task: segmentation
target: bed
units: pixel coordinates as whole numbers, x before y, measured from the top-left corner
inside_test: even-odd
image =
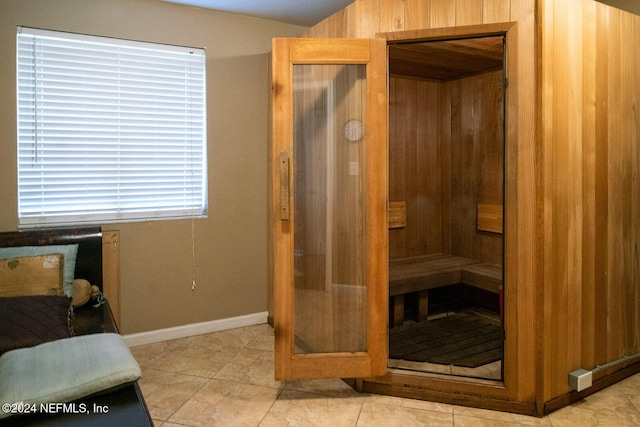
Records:
[[[137,382],[140,370],[120,335],[108,300],[103,299],[103,233],[99,227],[0,232],[0,401],[3,406],[0,415],[0,426],[114,426],[118,425],[153,426],[152,420]],[[23,399],[25,383],[37,389],[41,401]],[[91,285],[96,286],[78,297],[78,290]],[[14,383],[21,383],[22,389],[15,391]],[[86,303],[79,307],[73,306],[72,301],[78,305],[86,299]],[[14,296],[16,288],[23,291]],[[63,371],[70,367],[73,373]],[[42,396],[49,396],[43,403]],[[54,385],[46,384],[50,379]]]

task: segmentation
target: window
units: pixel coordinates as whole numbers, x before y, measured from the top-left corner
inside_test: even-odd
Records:
[[[201,216],[206,215],[207,206],[205,50],[41,30],[19,27],[17,35],[18,160],[18,212],[20,226],[52,225],[144,220]]]

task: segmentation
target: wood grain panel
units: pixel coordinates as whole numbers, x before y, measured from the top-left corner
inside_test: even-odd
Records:
[[[380,30],[380,18],[379,14],[380,10],[380,0],[357,0],[354,2],[355,6],[355,15],[354,19],[355,33],[355,37],[360,38],[373,38]]]
[[[447,27],[455,26],[456,14],[456,0],[438,0],[436,1],[432,1],[431,6],[430,21],[430,28]]]
[[[638,220],[640,211],[639,154],[638,147],[640,140],[640,118],[638,98],[640,93],[639,81],[638,55],[640,51],[633,43],[627,43],[621,38],[625,35],[631,37],[637,34],[637,28],[640,21],[634,14],[621,13],[620,43],[621,55],[620,72],[621,90],[622,94],[621,103],[622,113],[620,117],[621,122],[622,138],[624,142],[623,155],[626,159],[627,164],[625,168],[624,191],[628,196],[623,199],[622,203],[624,207],[624,223],[622,229],[629,230],[624,247],[625,255],[625,285],[622,291],[623,311],[621,327],[624,331],[622,354],[634,354],[640,350],[640,309],[638,305],[640,294],[640,263],[639,259],[640,227]],[[632,328],[624,328],[623,325],[636,325]]]
[[[412,94],[408,87],[413,83],[406,79],[390,78],[389,93],[389,176],[394,178],[389,180],[389,187],[388,194],[389,200],[406,201],[406,185],[404,172],[406,165],[406,157],[405,122],[402,114],[407,100]],[[409,222],[406,228],[389,230],[389,252],[391,258],[406,256],[406,236],[408,232],[413,232],[413,225]]]
[[[507,132],[505,193],[505,225],[507,232],[505,236],[505,330],[517,332],[512,342],[507,338],[505,345],[505,386],[514,393],[515,399],[522,402],[534,402],[539,359],[531,356],[538,350],[534,339],[538,331],[536,322],[537,292],[542,279],[537,273],[542,270],[541,249],[539,241],[541,231],[539,207],[542,197],[537,191],[538,156],[540,152],[536,142],[536,122],[530,118],[537,116],[536,41],[536,0],[510,0],[510,22],[517,22],[517,35],[513,30],[507,37],[507,76],[509,83],[507,98]]]
[[[389,0],[380,3],[380,23],[379,32],[402,31],[405,29],[405,0]]]
[[[273,259],[274,264],[272,281],[274,285],[274,328],[281,331],[290,331],[293,324],[293,310],[288,309],[293,305],[293,292],[287,285],[293,282],[293,244],[292,239],[284,237],[291,235],[292,229],[291,224],[295,217],[288,221],[281,221],[279,209],[281,196],[279,186],[272,184],[272,208],[270,228],[273,236]],[[275,167],[274,160],[279,158],[281,151],[292,152],[293,126],[281,126],[280,123],[292,123],[293,117],[291,101],[293,95],[290,83],[291,67],[289,59],[289,40],[274,40],[272,55],[272,128],[273,136],[271,150],[271,183],[279,182],[279,168]],[[274,355],[275,377],[291,377],[288,351],[282,351]],[[278,333],[275,338],[275,346],[293,351],[293,344],[289,333]]]
[[[510,18],[510,2],[502,0],[484,0],[483,5],[483,23],[487,24],[491,23],[504,22],[508,22]]]
[[[595,134],[596,138],[595,157],[595,178],[594,197],[595,201],[594,212],[596,224],[595,237],[596,246],[600,248],[595,256],[594,292],[595,298],[598,303],[594,308],[594,364],[603,364],[607,362],[608,310],[608,256],[603,256],[603,249],[608,248],[609,198],[608,176],[609,148],[608,122],[609,112],[608,102],[609,92],[609,67],[607,59],[607,53],[610,40],[610,33],[599,29],[610,27],[606,6],[596,4],[596,26],[594,30],[597,35],[595,48],[596,56],[595,73],[593,77],[595,82],[596,100]]]
[[[404,44],[396,44],[389,46],[389,56],[390,74],[407,76],[436,81],[448,81],[502,69],[503,61],[503,38],[499,36],[492,37]]]
[[[440,171],[441,175],[440,186],[442,190],[441,199],[441,216],[440,227],[442,235],[441,238],[441,244],[442,252],[451,253],[452,247],[452,235],[450,226],[452,218],[451,212],[452,202],[452,158],[451,154],[452,146],[452,128],[450,124],[452,123],[452,84],[442,85],[439,100],[439,124],[440,156],[441,162]]]
[[[457,0],[456,5],[456,26],[474,25],[483,23],[483,2],[476,0]]]
[[[609,102],[609,113],[608,140],[610,140],[608,158],[609,162],[608,177],[609,192],[608,229],[608,268],[607,268],[609,307],[607,319],[610,326],[608,333],[607,360],[615,360],[623,344],[622,338],[623,330],[616,328],[612,329],[611,325],[619,325],[622,319],[621,306],[622,289],[620,285],[625,283],[626,266],[625,253],[625,234],[629,232],[628,228],[624,229],[625,223],[624,200],[629,194],[625,195],[625,185],[627,169],[625,154],[625,144],[621,143],[623,131],[620,127],[621,123],[622,107],[619,102]],[[609,87],[609,100],[614,99],[620,100],[623,95],[620,71],[621,51],[617,35],[613,34],[608,47],[608,64],[610,72]],[[609,24],[610,28],[620,29],[620,13],[615,9],[609,11]],[[618,308],[614,313],[610,310],[614,307]]]
[[[419,145],[426,143],[426,141],[417,142],[417,130],[418,116],[420,116],[420,124],[424,123],[424,112],[417,112],[417,86],[411,85],[412,91],[412,96],[407,97],[403,112],[404,114],[403,121],[405,144],[405,166],[404,170],[405,190],[405,200],[407,203],[407,218],[410,223],[415,224],[421,222],[421,216],[417,211],[417,202],[422,184],[417,182],[418,169],[425,166],[419,164],[417,154]],[[417,230],[413,233],[407,233],[405,240],[406,250],[409,253],[415,253],[424,249],[417,247],[418,234]],[[393,179],[393,175],[389,175],[389,180]]]
[[[595,85],[583,84],[582,103],[582,112],[583,116],[582,127],[583,154],[582,159],[583,176],[582,185],[583,222],[582,235],[582,256],[581,317],[585,318],[581,325],[581,345],[580,366],[595,366],[594,354],[595,332],[595,315],[596,301],[595,296],[597,255],[596,234],[596,218],[595,211],[596,197],[595,193],[596,183],[596,92]],[[588,47],[596,45],[596,2],[584,6],[583,17],[583,46],[587,47],[583,51],[583,79],[590,79],[595,76],[596,66],[596,49]]]
[[[390,231],[390,252],[392,258],[420,255],[443,251],[498,264],[502,264],[501,237],[478,233],[476,225],[478,203],[502,204],[503,172],[502,72],[494,72],[445,84],[392,77],[390,88],[390,200],[402,200],[407,202],[407,227]],[[451,240],[448,236],[453,236],[453,244],[445,243]]]
[[[637,48],[633,50],[634,44],[625,44],[630,51],[629,56],[633,58],[631,76],[634,76],[635,88],[631,93],[631,101],[634,106],[631,126],[629,130],[631,136],[628,140],[632,145],[633,176],[636,177],[640,176],[640,145],[631,141],[640,141],[640,96],[640,84],[638,81],[640,74],[640,52]],[[632,292],[633,297],[627,300],[630,305],[634,301],[640,301],[640,255],[637,248],[640,246],[640,227],[638,227],[636,222],[631,234],[635,247],[632,260],[633,282]],[[632,345],[633,351],[640,349],[640,307],[635,303],[632,324],[636,326],[632,335]],[[640,218],[640,183],[638,179],[633,180],[632,198],[633,202],[631,218]],[[630,40],[640,40],[640,19],[634,17],[630,34]]]
[[[634,37],[640,18],[622,11],[583,0],[567,2],[545,2],[542,9],[544,26],[543,33],[542,112],[545,159],[545,192],[548,202],[545,211],[545,258],[544,317],[544,401],[555,399],[569,392],[567,384],[558,378],[579,367],[588,369],[640,351],[638,307],[638,206],[640,196],[637,186],[638,156],[637,105],[639,76],[637,63],[638,45],[624,42]]]
[[[404,18],[406,30],[421,29],[430,28],[430,22],[431,0],[405,0],[405,18]]]
[[[433,218],[431,223],[424,221],[418,222],[416,233],[419,237],[417,249],[424,248],[424,253],[442,252],[442,214],[444,207],[442,201],[443,186],[446,164],[442,160],[443,155],[441,133],[438,123],[443,112],[440,108],[442,96],[441,85],[427,82],[420,82],[417,89],[417,108],[421,115],[421,124],[417,130],[417,141],[424,141],[417,146],[417,157],[419,164],[423,166],[417,170],[417,181],[424,190],[426,197],[418,197],[416,204],[417,214],[419,218],[429,217]],[[448,191],[449,186],[443,189]]]

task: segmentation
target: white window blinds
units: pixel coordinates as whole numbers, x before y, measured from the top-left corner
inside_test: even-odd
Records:
[[[18,165],[19,222],[21,226],[90,223],[204,216],[207,208],[205,50],[39,30],[20,27],[17,36]]]

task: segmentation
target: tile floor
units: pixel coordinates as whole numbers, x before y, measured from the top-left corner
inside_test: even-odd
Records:
[[[279,382],[273,380],[273,330],[267,325],[260,325],[134,347],[132,351],[142,368],[143,374],[140,384],[148,406],[156,426],[168,427],[187,426],[333,426],[402,426],[546,426],[640,426],[640,373],[544,418],[538,418],[386,396],[358,394],[340,380],[330,380]]]

